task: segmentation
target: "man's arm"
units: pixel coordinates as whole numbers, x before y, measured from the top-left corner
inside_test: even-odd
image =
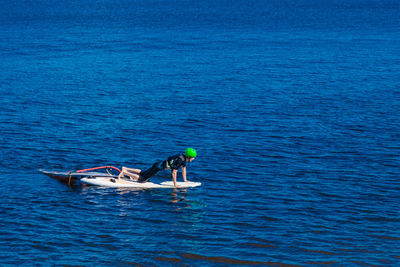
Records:
[[[184,182],[188,182],[186,175],[186,166],[182,166],[182,174]]]
[[[172,176],[174,185],[177,189],[179,186],[177,184],[177,174],[178,170],[176,169],[172,169]]]

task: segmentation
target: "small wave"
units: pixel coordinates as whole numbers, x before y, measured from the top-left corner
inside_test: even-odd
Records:
[[[286,264],[278,262],[258,261],[244,260],[240,260],[233,258],[218,256],[206,256],[198,254],[188,253],[184,253],[180,255],[184,258],[194,260],[202,260],[210,262],[226,264],[230,264],[251,265],[267,265],[271,266],[292,267],[296,267],[300,265],[296,265]]]

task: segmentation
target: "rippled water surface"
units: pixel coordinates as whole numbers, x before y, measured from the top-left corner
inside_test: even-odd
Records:
[[[312,266],[400,266],[400,186],[399,182],[400,128],[400,31],[399,2],[394,0],[300,1],[159,1],[23,1],[4,2],[0,14],[0,182],[0,265],[57,265],[222,266],[231,265]],[[157,160],[182,151],[189,146],[196,147],[199,157],[188,166],[188,179],[204,183],[201,188],[135,190],[92,187],[69,187],[40,173],[39,168],[66,171],[105,165],[145,168]],[[162,173],[151,179],[156,183],[169,179],[169,173]]]

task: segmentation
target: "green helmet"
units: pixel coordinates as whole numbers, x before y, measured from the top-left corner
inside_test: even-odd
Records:
[[[195,158],[197,154],[196,150],[192,148],[187,148],[185,155],[187,157],[191,158]]]

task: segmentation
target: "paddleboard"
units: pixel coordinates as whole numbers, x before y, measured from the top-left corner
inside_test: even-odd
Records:
[[[172,181],[167,181],[160,184],[150,182],[142,183],[121,179],[118,179],[107,177],[88,177],[80,179],[80,181],[85,184],[106,187],[123,187],[128,188],[126,187],[139,188],[173,188],[175,187]],[[197,187],[202,185],[200,182],[177,182],[178,186],[181,188]]]

